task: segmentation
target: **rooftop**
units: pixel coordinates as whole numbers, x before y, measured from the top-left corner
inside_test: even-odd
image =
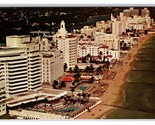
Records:
[[[30,37],[30,35],[10,35],[12,36],[8,36],[6,37],[13,38],[21,38]]]
[[[4,56],[10,56],[19,55],[19,54],[24,52],[24,49],[15,47],[0,47],[0,56],[6,57]]]

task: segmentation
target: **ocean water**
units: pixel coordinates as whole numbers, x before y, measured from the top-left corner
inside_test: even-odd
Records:
[[[143,45],[135,57],[135,60],[132,62],[131,67],[132,65],[132,70],[127,74],[126,79],[126,83],[124,87],[125,93],[125,101],[123,105],[118,109],[111,113],[108,117],[108,119],[155,119],[155,35],[154,37],[144,44]]]

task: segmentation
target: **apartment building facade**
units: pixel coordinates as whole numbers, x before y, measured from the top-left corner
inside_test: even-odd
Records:
[[[2,74],[2,70],[1,61],[0,62],[0,116],[4,114],[6,114],[6,106],[5,102],[6,96],[5,89],[5,85],[4,78]]]
[[[53,36],[53,40],[56,44],[56,47],[63,52],[64,61],[63,62],[67,64],[69,69],[69,67],[74,67],[77,63],[77,45],[78,37],[67,32],[66,30],[64,21],[62,21],[60,25],[60,28],[57,33]]]
[[[55,49],[54,49],[49,52],[42,52],[42,82],[47,82],[51,84],[52,84],[54,80],[56,80],[63,75],[64,71],[63,66],[64,65],[63,62],[63,55],[62,51]]]

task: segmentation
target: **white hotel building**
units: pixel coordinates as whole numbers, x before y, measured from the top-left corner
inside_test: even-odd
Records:
[[[106,58],[105,60],[112,61],[110,60],[115,59],[119,60],[120,56],[120,47],[119,43],[120,43],[119,37],[115,34],[108,34],[104,33],[101,29],[100,31],[95,31],[93,38],[94,39],[90,38],[87,38],[85,37],[79,40],[78,43],[77,48],[77,52],[78,58],[80,58],[84,57],[89,54],[92,56],[97,57],[101,51],[104,54],[102,55],[107,57]]]
[[[4,76],[3,78],[2,73],[1,62],[0,64],[0,116],[4,114],[6,114],[6,106],[5,102],[6,98],[5,89]]]
[[[0,49],[0,60],[2,71],[3,78],[5,83],[6,96],[9,97],[16,94],[28,91],[36,91],[40,89],[41,89],[41,60],[39,50],[39,45],[30,42],[29,40],[30,40],[29,36],[7,36],[7,47],[1,48]]]
[[[42,75],[42,83],[47,82],[51,84],[55,80],[56,80],[63,75],[64,71],[64,67],[63,69],[64,64],[64,60],[62,51],[57,49],[55,44],[52,40],[46,39],[48,38],[35,37],[32,41],[38,44],[39,44],[39,48],[41,55],[41,59]]]
[[[94,36],[96,30],[98,30],[98,28],[96,27],[84,26],[80,31],[81,34],[85,34],[87,36]]]
[[[64,62],[65,63],[67,64],[68,68],[70,67],[74,67],[77,63],[77,43],[78,39],[77,36],[75,36],[69,33],[67,33],[65,26],[65,24],[63,20],[60,25],[60,29],[58,31],[53,37],[54,42],[56,42],[57,48],[63,52]]]
[[[143,30],[147,29],[151,27],[153,23],[153,19],[151,19],[149,10],[145,8],[143,9],[136,9],[130,8],[129,10],[125,10],[118,16],[115,18],[111,13],[112,29],[112,33],[117,35],[119,36],[124,32],[126,32],[126,29],[130,29]]]
[[[63,75],[64,71],[63,66],[64,65],[63,62],[63,56],[62,51],[55,49],[52,50],[48,52],[42,52],[42,82],[47,82],[51,84],[52,84],[54,80],[56,80]]]

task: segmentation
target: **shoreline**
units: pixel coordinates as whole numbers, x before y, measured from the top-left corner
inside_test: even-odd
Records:
[[[124,63],[121,67],[113,69],[117,71],[117,74],[113,80],[103,80],[103,82],[107,82],[109,85],[108,90],[109,91],[105,93],[100,97],[102,101],[101,104],[98,105],[92,109],[91,110],[90,112],[87,112],[76,118],[79,119],[102,119],[107,118],[107,116],[117,109],[118,109],[117,106],[121,106],[124,103],[125,99],[125,92],[124,88],[126,84],[125,85],[125,80],[128,73],[131,71],[132,67],[132,63],[135,59],[135,57],[138,51],[144,43],[149,42],[147,41],[155,35],[153,34],[149,34],[145,35],[140,37],[142,38],[139,38],[138,45],[130,49],[128,53],[126,54],[124,58],[121,59]],[[131,55],[132,54],[130,59],[128,60],[127,58],[130,52]]]

